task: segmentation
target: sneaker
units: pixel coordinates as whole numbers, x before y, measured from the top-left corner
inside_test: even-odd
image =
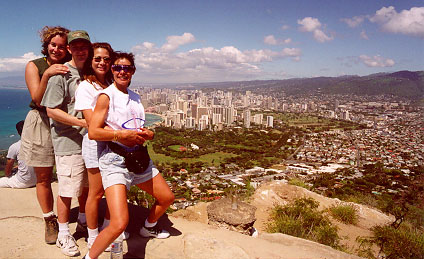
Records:
[[[78,250],[78,246],[73,236],[69,234],[62,237],[58,237],[56,244],[59,248],[61,248],[62,253],[66,255],[67,256],[76,256],[80,254],[80,251]]]
[[[83,223],[78,220],[77,221],[76,232],[84,233],[88,233],[87,227],[87,223]]]
[[[168,238],[170,235],[170,233],[165,230],[159,228],[157,224],[156,226],[150,228],[145,226],[140,229],[140,235],[144,237],[152,237],[161,239]]]
[[[91,249],[92,246],[95,240],[95,238],[89,238],[91,237],[87,238],[87,248],[90,249]]]
[[[55,244],[57,239],[58,233],[58,226],[57,219],[56,215],[52,215],[52,216],[44,218],[45,222],[45,242],[48,244]]]

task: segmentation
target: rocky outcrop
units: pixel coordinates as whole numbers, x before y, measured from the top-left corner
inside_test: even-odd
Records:
[[[256,207],[255,207],[244,202],[240,201],[233,197],[232,199],[228,198],[224,198],[211,202],[207,208],[208,217],[209,221],[208,222],[209,224],[244,234],[250,235],[252,232],[252,228],[255,221],[256,220],[255,215]]]
[[[142,223],[147,216],[148,210],[144,208],[130,205],[130,223],[127,229],[132,236],[124,244],[125,258],[140,258],[151,259],[174,258],[189,259],[193,258],[202,259],[210,259],[214,258],[227,259],[243,258],[260,259],[274,258],[278,259],[313,258],[333,258],[348,259],[359,258],[316,243],[282,234],[268,234],[260,232],[257,238],[198,222],[175,217],[179,214],[161,218],[159,223],[172,234],[168,239],[146,239],[138,235],[138,231]],[[8,189],[0,189],[0,203],[3,209],[0,210],[0,258],[66,258],[55,245],[45,245],[44,240],[44,227],[39,206],[36,199],[35,188],[18,190]],[[72,205],[70,229],[74,232],[76,225],[76,217],[78,213],[77,200],[73,199]],[[204,222],[207,204],[203,203],[198,206],[205,210],[203,216],[198,209],[191,210],[188,214]],[[80,237],[77,242],[82,255],[87,254],[86,240]],[[105,259],[110,257],[110,253],[104,253],[98,258]],[[53,184],[54,195],[57,193],[57,184]]]

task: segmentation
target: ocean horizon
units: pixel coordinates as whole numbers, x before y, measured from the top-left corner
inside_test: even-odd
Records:
[[[0,88],[0,150],[7,150],[9,146],[20,139],[15,127],[16,123],[21,120],[25,120],[27,114],[30,109],[29,104],[31,100],[29,92],[26,88]],[[163,119],[158,115],[146,113],[146,126],[148,126],[158,122]]]

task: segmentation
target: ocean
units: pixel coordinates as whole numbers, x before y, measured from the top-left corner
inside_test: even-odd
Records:
[[[30,95],[27,89],[19,88],[21,89],[4,88],[0,88],[0,150],[7,150],[10,145],[19,140],[19,136],[17,133],[15,126],[20,120],[24,120],[29,110]],[[160,116],[151,114],[146,114],[146,127],[162,120]]]

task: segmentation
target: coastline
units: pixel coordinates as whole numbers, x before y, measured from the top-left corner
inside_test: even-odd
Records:
[[[165,116],[164,116],[161,114],[156,113],[152,112],[145,112],[145,114],[148,114],[160,117],[161,118],[160,120],[155,122],[148,126],[146,127],[155,128],[157,126],[158,126],[165,120]]]

